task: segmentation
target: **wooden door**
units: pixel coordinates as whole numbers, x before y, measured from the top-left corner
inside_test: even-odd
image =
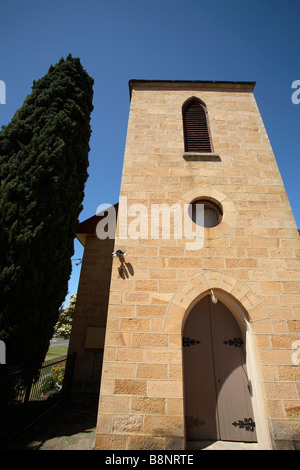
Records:
[[[251,401],[251,392],[246,370],[244,345],[240,328],[234,317],[224,304],[219,301],[216,305],[212,303],[208,295],[193,307],[185,323],[183,333],[183,355],[186,434],[187,440],[224,440],[256,442],[255,426]]]

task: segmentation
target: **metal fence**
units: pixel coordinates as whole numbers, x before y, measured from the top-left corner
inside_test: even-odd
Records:
[[[44,362],[35,378],[28,374],[28,368],[23,365],[2,365],[0,372],[0,438],[2,441],[18,434],[35,422],[63,398],[68,396],[71,386],[75,360],[75,354],[73,354]]]

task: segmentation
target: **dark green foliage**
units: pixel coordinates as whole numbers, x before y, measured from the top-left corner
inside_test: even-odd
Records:
[[[12,363],[35,360],[39,363],[43,361],[58,317],[59,309],[66,296],[71,269],[71,260],[74,250],[73,246],[87,175],[90,129],[90,115],[92,111],[93,80],[82,67],[80,60],[69,55],[66,60],[62,59],[42,78],[33,84],[32,92],[25,100],[22,106],[15,114],[8,126],[4,126],[0,134],[0,328],[0,339],[6,342],[7,362]]]

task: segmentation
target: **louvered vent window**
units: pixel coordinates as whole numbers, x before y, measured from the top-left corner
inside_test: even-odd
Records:
[[[199,152],[208,153],[212,152],[212,147],[208,125],[207,118],[207,114],[205,106],[197,99],[190,99],[183,107],[183,124],[184,130],[185,152]]]

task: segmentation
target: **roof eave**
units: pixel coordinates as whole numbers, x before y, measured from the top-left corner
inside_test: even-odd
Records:
[[[97,214],[79,223],[76,233],[76,237],[83,246],[85,246],[87,236],[95,236],[96,232],[96,228],[99,221],[106,217],[105,210],[101,215],[97,215]],[[118,203],[112,206],[115,208],[116,214],[118,213]]]

